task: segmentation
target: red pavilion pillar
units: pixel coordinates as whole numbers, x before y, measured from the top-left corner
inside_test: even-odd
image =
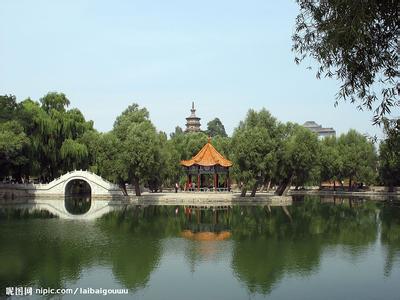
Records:
[[[188,177],[187,190],[189,190],[190,185],[191,187],[192,181],[192,175],[189,174]]]
[[[198,169],[198,173],[197,184],[197,190],[200,191],[200,169]]]
[[[228,168],[227,177],[227,188],[229,192],[230,190],[230,179],[229,174],[229,170]]]

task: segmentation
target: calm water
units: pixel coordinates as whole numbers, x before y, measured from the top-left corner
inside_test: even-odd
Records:
[[[134,207],[109,214],[94,222],[79,222],[23,216],[11,211],[1,213],[0,230],[0,281],[1,295],[5,294],[5,287],[13,286],[84,288],[129,288],[129,296],[115,296],[116,299],[130,298],[143,299],[382,299],[400,299],[400,204],[392,202],[382,203],[339,200],[335,203],[325,203],[317,198],[307,198],[286,208],[279,207],[228,207],[217,210],[178,207],[164,206]],[[79,299],[77,296],[64,296],[63,299]]]

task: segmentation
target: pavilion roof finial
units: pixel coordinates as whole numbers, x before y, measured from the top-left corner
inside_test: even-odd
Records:
[[[196,109],[195,108],[194,105],[194,101],[192,101],[192,110]]]

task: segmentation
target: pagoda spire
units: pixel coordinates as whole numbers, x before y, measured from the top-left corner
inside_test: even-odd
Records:
[[[196,111],[194,104],[194,101],[192,101],[191,116],[192,117],[196,117],[195,113]]]
[[[200,118],[196,116],[196,111],[194,103],[194,101],[192,101],[191,115],[190,116],[186,118],[187,122],[186,124],[186,128],[185,132],[201,132],[200,125],[201,127]]]

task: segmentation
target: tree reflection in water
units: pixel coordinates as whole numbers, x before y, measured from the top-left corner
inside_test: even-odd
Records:
[[[381,232],[381,242],[385,249],[386,254],[384,270],[385,270],[385,276],[390,276],[394,265],[397,261],[397,265],[400,266],[400,203],[391,202],[390,204],[383,206],[380,212],[380,217],[382,221]]]
[[[242,206],[211,208],[160,206],[135,206],[107,214],[93,223],[56,220],[35,220],[9,219],[22,214],[1,214],[0,238],[3,242],[0,248],[0,287],[3,291],[6,286],[64,287],[78,280],[83,270],[103,265],[111,270],[117,282],[132,290],[142,289],[149,284],[152,274],[157,268],[163,255],[164,240],[173,239],[184,241],[184,258],[194,273],[195,266],[205,261],[228,259],[234,275],[252,292],[267,294],[287,275],[308,276],[318,271],[322,255],[339,245],[354,260],[377,241],[380,232],[380,241],[385,248],[386,261],[382,269],[388,277],[400,255],[400,208],[381,203],[356,201],[347,199],[318,199],[307,197],[305,200],[288,207]]]
[[[302,203],[288,207],[286,213],[283,208],[274,207],[270,208],[250,207],[235,207],[232,217],[232,232],[235,239],[232,262],[232,267],[238,279],[246,284],[250,292],[256,292],[264,294],[270,293],[273,288],[285,274],[297,274],[301,276],[306,276],[318,270],[321,255],[328,246],[343,245],[351,255],[356,256],[360,254],[370,245],[376,241],[378,229],[376,215],[377,203],[356,204],[347,200],[340,204],[322,203],[316,199],[307,199]]]
[[[102,218],[97,222],[103,232],[108,236],[112,237],[112,243],[114,246],[109,248],[110,261],[115,276],[122,285],[132,290],[136,290],[145,287],[150,278],[150,274],[154,271],[158,264],[161,256],[162,247],[161,240],[168,236],[175,236],[179,233],[180,227],[180,220],[173,217],[173,207],[157,206],[143,207],[137,206],[130,209],[110,213]]]

